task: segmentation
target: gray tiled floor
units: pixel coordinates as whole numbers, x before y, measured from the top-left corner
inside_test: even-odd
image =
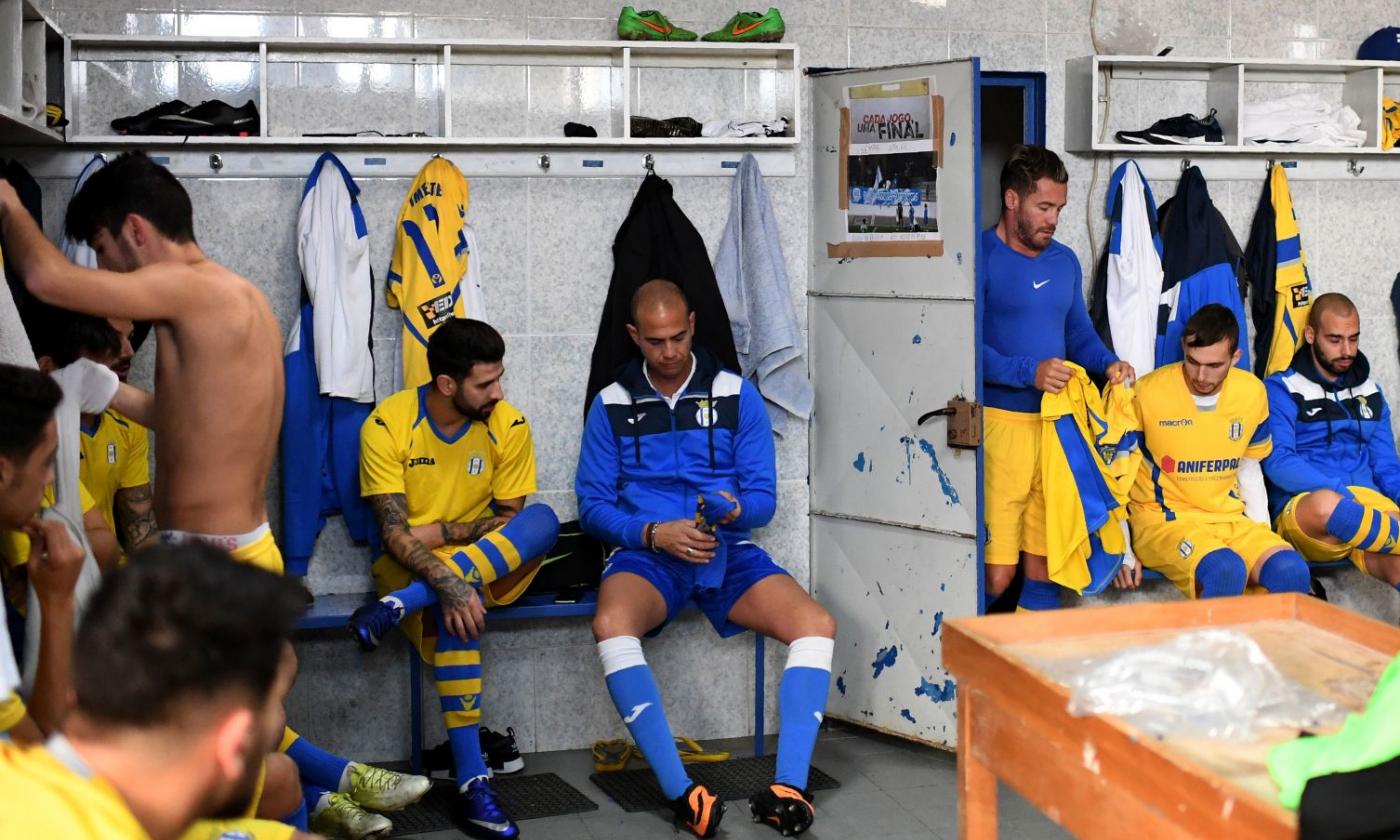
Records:
[[[817,823],[804,837],[819,840],[878,838],[882,840],[955,840],[957,833],[956,763],[952,754],[853,729],[831,728],[822,733],[812,762],[841,781],[841,789],[817,793]],[[554,772],[600,805],[598,810],[587,814],[521,822],[523,840],[675,840],[678,836],[663,813],[625,813],[588,780],[592,761],[584,750],[526,755],[527,772]],[[1070,836],[1009,790],[1002,788],[1000,799],[1000,837],[1021,840],[1053,840]],[[745,802],[731,802],[718,836],[732,840],[776,840],[778,834],[749,820]],[[752,754],[752,738],[706,743],[706,748],[730,750],[735,756]],[[455,840],[463,835],[450,831],[421,835],[421,840]]]

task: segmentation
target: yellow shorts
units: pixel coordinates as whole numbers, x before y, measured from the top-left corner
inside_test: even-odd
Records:
[[[280,575],[284,573],[284,563],[283,558],[273,536],[270,531],[263,534],[250,545],[236,548],[229,553],[236,560],[262,568]]]
[[[1188,598],[1196,598],[1195,570],[1201,559],[1217,549],[1227,548],[1238,554],[1245,562],[1247,571],[1252,572],[1262,557],[1277,549],[1290,549],[1290,545],[1267,526],[1241,516],[1222,521],[1181,518],[1169,522],[1153,521],[1148,516],[1130,519],[1133,551],[1143,565],[1164,575]]]
[[[194,542],[201,542],[227,551],[233,559],[265,569],[279,575],[284,573],[283,558],[268,525],[265,523],[249,533],[240,535],[227,535],[207,534],[175,530],[163,530],[159,537],[164,544],[180,544]]]
[[[984,411],[984,525],[986,533],[985,563],[995,565],[1016,565],[1022,552],[1042,556],[1046,554],[1045,504],[1041,473],[1041,447],[1042,421],[1040,415],[986,407]]]
[[[1305,533],[1296,521],[1295,510],[1298,503],[1307,493],[1295,495],[1289,500],[1274,522],[1275,529],[1283,538],[1295,546],[1299,552],[1307,561],[1317,563],[1334,561],[1347,558],[1363,573],[1367,573],[1364,551],[1342,543],[1334,543],[1314,538]],[[1400,506],[1371,488],[1353,486],[1348,488],[1359,503],[1386,511],[1400,511]]]

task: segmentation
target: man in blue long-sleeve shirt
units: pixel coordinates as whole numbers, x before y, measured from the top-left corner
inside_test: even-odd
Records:
[[[1265,382],[1270,406],[1269,426],[1274,449],[1263,464],[1275,527],[1310,563],[1350,558],[1360,571],[1400,587],[1400,463],[1391,426],[1391,410],[1378,384],[1370,378],[1368,361],[1359,348],[1360,322],[1358,310],[1346,296],[1330,292],[1314,300],[1302,344],[1288,369],[1271,375]]]
[[[1058,606],[1058,587],[1049,580],[1046,561],[1045,505],[1041,483],[1041,394],[1062,392],[1072,375],[1066,359],[1116,382],[1135,376],[1132,367],[1108,350],[1093,329],[1084,301],[1080,265],[1072,250],[1053,240],[1060,212],[1066,204],[1068,173],[1058,156],[1042,147],[1017,145],[1001,173],[1003,208],[998,224],[982,233],[983,301],[982,343],[984,387],[984,500],[986,591],[988,604],[1009,586],[1020,563],[1026,576],[1018,606],[1023,609],[1049,609]]]
[[[664,279],[643,284],[633,297],[628,332],[644,357],[624,367],[615,381],[596,396],[587,415],[576,478],[579,516],[584,530],[615,548],[604,570],[593,628],[609,691],[619,713],[655,773],[678,818],[698,837],[713,837],[725,805],[703,785],[693,783],[682,766],[655,681],[644,657],[639,637],[656,633],[693,599],[721,636],[729,637],[747,628],[789,645],[789,656],[780,687],[780,731],[775,783],[749,798],[754,818],[790,836],[806,831],[815,817],[806,788],[808,766],[824,708],[834,646],[835,620],[750,539],[750,531],[771,521],[776,505],[776,467],[772,432],[762,397],[751,383],[723,367],[703,348],[691,348],[696,318],[679,287]]]

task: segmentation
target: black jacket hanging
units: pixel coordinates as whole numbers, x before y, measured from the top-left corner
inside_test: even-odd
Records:
[[[21,203],[41,228],[43,223],[41,188],[25,167],[13,160],[0,158],[0,177],[9,182],[19,196]],[[7,251],[4,260],[4,272],[17,309],[22,313],[31,297],[24,285],[23,278]]]
[[[647,174],[613,243],[614,268],[595,343],[583,409],[587,410],[594,396],[617,378],[619,367],[640,356],[625,327],[629,323],[631,297],[640,286],[651,279],[668,279],[682,287],[696,315],[696,344],[711,351],[725,368],[738,372],[739,366],[729,321],[704,241],[673,199],[671,183],[653,174]]]

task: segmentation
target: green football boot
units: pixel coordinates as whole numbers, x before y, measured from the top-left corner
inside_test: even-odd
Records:
[[[766,13],[762,14],[755,12],[739,12],[720,29],[703,35],[702,40],[716,42],[780,42],[785,33],[785,24],[777,7],[770,7]]]
[[[620,12],[617,25],[618,37],[623,40],[650,41],[697,41],[697,33],[676,27],[663,15],[659,11],[653,10],[636,11],[632,6],[626,6]]]

